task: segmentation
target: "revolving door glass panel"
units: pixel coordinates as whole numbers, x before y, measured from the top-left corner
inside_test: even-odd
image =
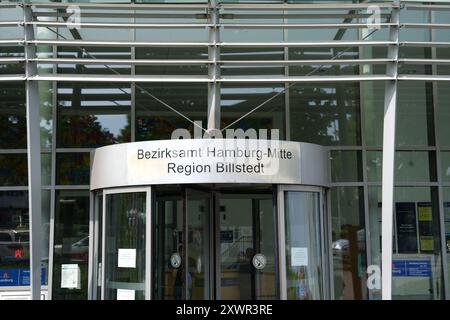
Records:
[[[105,266],[104,275],[104,289],[103,298],[106,300],[145,300],[146,259],[146,238],[147,192],[134,192],[105,194],[104,239],[103,261]]]

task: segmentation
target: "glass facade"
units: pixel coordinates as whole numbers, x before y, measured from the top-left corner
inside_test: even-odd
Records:
[[[384,100],[394,79],[388,71],[394,67],[398,74],[395,83],[396,94],[395,169],[392,295],[394,299],[450,299],[450,126],[450,72],[449,11],[415,1],[403,1],[399,10],[389,1],[318,1],[284,0],[256,1],[222,0],[212,9],[208,9],[208,0],[166,1],[145,0],[62,2],[60,8],[53,7],[50,1],[34,0],[23,9],[17,1],[2,1],[0,6],[0,271],[29,269],[29,227],[27,145],[27,77],[38,84],[36,105],[40,110],[40,144],[44,241],[42,257],[43,285],[48,286],[51,299],[87,299],[89,215],[90,152],[98,147],[127,142],[170,139],[173,130],[183,128],[194,134],[197,120],[203,129],[278,129],[280,139],[319,144],[328,147],[331,172],[329,196],[330,241],[333,299],[381,299],[381,289],[367,287],[368,266],[381,266],[381,218]],[[322,288],[315,270],[288,270],[293,278],[302,272],[309,282],[309,295],[316,299],[323,298]],[[75,264],[80,267],[80,284],[75,290],[64,288],[60,280],[63,268]],[[380,8],[379,27],[368,25],[368,7],[372,3]],[[308,242],[312,246],[317,245],[315,230],[308,230],[310,239],[297,239],[293,230],[286,230],[292,243]],[[397,10],[400,14],[398,39],[392,39],[392,13]],[[33,24],[17,26],[23,19],[23,10],[29,10],[34,16]],[[421,263],[423,274],[409,276],[411,261]],[[142,283],[141,273],[115,276]],[[27,285],[19,279],[12,285],[0,285],[0,291]],[[296,194],[286,194],[291,209],[296,206]],[[34,38],[24,42],[25,29],[31,30]],[[117,199],[123,205],[141,199]],[[450,1],[440,1],[440,8],[450,8]],[[311,196],[307,205],[314,208],[317,199]],[[392,59],[391,46],[398,49],[398,57]],[[76,5],[75,15],[66,10],[68,5]],[[304,223],[288,216],[294,225]],[[356,6],[338,8],[339,3]],[[112,247],[122,242],[119,235]]]

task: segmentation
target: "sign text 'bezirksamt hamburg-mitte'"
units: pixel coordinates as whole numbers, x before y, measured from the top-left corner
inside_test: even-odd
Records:
[[[160,148],[152,150],[137,149],[137,160],[168,160],[166,174],[179,174],[190,175],[193,173],[210,173],[214,171],[216,173],[231,173],[268,174],[267,169],[267,161],[286,160],[290,160],[294,158],[292,151],[283,148],[271,147],[249,149],[245,148],[219,148],[215,146],[209,146],[202,148],[182,149]],[[209,163],[199,163],[202,159],[207,159],[211,162],[211,159],[221,160],[213,164]],[[176,163],[177,159],[191,159],[192,163]]]

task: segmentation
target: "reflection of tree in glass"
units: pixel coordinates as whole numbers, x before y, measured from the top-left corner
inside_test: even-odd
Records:
[[[177,129],[182,128],[187,129],[191,133],[192,138],[194,133],[194,125],[186,120],[180,117],[163,117],[155,116],[153,117],[137,117],[137,141],[152,140],[169,139],[171,136],[173,131]]]
[[[122,142],[117,138],[114,135],[106,129],[102,127],[101,123],[98,120],[97,116],[93,115],[87,115],[83,116],[62,116],[58,129],[61,133],[60,137],[64,145],[72,146],[95,147]]]

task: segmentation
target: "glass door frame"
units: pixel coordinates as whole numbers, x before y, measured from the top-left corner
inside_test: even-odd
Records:
[[[252,193],[251,187],[242,188],[247,192],[242,193],[229,191],[214,191],[214,202],[215,206],[214,211],[214,220],[215,252],[216,250],[215,259],[215,294],[214,300],[221,300],[221,261],[220,248],[220,199],[232,199],[237,198],[248,199],[250,195],[252,199],[267,199],[269,194],[272,201],[275,226],[274,235],[275,250],[274,255],[276,260],[280,258],[279,251],[279,246],[277,245],[278,237],[278,231],[276,226],[278,225],[277,218],[277,210],[276,185],[271,185],[272,192],[267,194],[261,193]],[[279,263],[275,262],[275,286],[279,286],[280,280]],[[280,297],[280,292],[276,292],[278,300]],[[252,217],[252,227],[255,228],[254,222]]]
[[[190,184],[182,185],[183,201],[183,240],[184,254],[182,259],[186,264],[184,271],[184,280],[186,284],[188,283],[189,255],[190,246],[189,245],[189,221],[188,202],[196,196],[200,199],[207,199],[209,208],[207,209],[208,215],[206,218],[207,221],[206,230],[208,241],[204,241],[208,244],[208,266],[206,266],[204,273],[204,281],[209,283],[204,288],[209,300],[215,300],[215,295],[214,288],[216,285],[216,279],[217,279],[215,267],[215,254],[214,250],[215,236],[215,207],[215,193],[210,189]],[[186,285],[184,288],[183,294],[184,300],[189,294],[189,289]]]
[[[286,242],[285,219],[285,199],[284,194],[289,191],[294,192],[311,192],[319,194],[319,205],[320,211],[319,215],[320,221],[320,232],[321,250],[320,254],[322,257],[321,266],[324,271],[322,275],[322,286],[323,298],[326,300],[330,299],[330,288],[331,290],[330,281],[334,280],[330,276],[330,252],[328,242],[330,238],[329,233],[327,204],[326,206],[327,189],[323,187],[300,185],[277,185],[277,224],[278,246],[279,280],[279,286],[280,290],[279,295],[281,300],[287,300],[287,285],[286,262]]]
[[[146,214],[146,229],[145,233],[146,238],[145,249],[145,274],[146,274],[144,287],[145,295],[145,300],[151,300],[151,284],[152,280],[151,273],[151,262],[152,236],[151,232],[152,220],[152,199],[151,186],[147,186],[145,187],[127,187],[119,188],[103,189],[102,200],[102,237],[101,241],[102,253],[101,262],[102,260],[101,277],[101,300],[104,300],[105,294],[105,268],[104,264],[105,258],[105,252],[106,218],[106,199],[107,195],[117,194],[145,192],[146,196],[145,212]],[[98,252],[93,255],[97,256]],[[94,279],[94,283],[98,282]],[[95,246],[93,249],[96,250]],[[98,223],[98,218],[96,222]]]

